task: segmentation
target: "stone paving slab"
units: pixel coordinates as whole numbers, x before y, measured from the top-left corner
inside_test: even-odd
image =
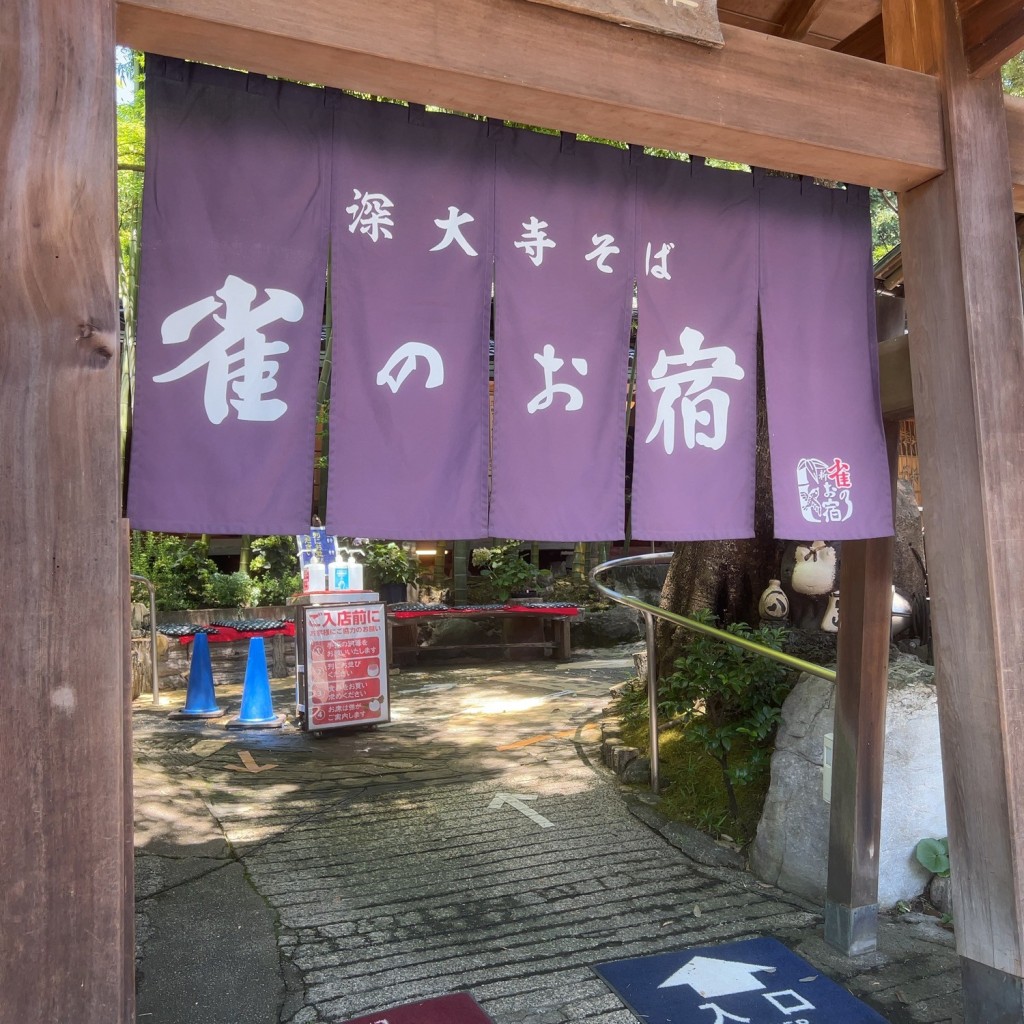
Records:
[[[183,1024],[194,1020],[324,1024],[455,991],[470,991],[498,1024],[626,1024],[636,1019],[590,970],[592,963],[772,934],[897,1024],[935,1024],[960,1021],[957,956],[933,930],[885,921],[878,952],[852,961],[838,956],[823,942],[821,909],[730,867],[701,864],[687,854],[685,832],[665,828],[645,805],[642,819],[632,812],[617,779],[600,765],[598,721],[608,702],[608,687],[632,674],[632,649],[576,655],[572,662],[433,667],[400,673],[392,679],[394,721],[389,726],[316,738],[294,730],[225,734],[222,723],[169,723],[165,710],[141,705],[135,714],[140,987],[139,1024]],[[244,908],[246,940],[210,959],[196,936],[217,934],[225,906]],[[274,683],[278,711],[288,707],[290,684]],[[243,750],[265,771],[237,772]],[[230,712],[239,688],[217,688]],[[502,792],[520,800],[491,807]],[[260,991],[258,1013],[247,996]]]

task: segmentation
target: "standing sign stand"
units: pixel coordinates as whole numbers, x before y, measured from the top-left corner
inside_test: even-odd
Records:
[[[379,724],[391,721],[387,673],[387,646],[385,606],[372,591],[344,591],[305,594],[297,601],[296,616],[297,663],[296,668],[296,711],[304,731],[319,732],[332,729]]]

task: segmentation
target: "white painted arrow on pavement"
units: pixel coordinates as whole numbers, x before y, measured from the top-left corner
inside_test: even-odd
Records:
[[[663,988],[688,985],[702,997],[713,998],[759,990],[767,987],[754,976],[755,972],[775,972],[776,967],[696,956],[659,985],[659,989]]]
[[[522,801],[537,800],[536,795],[509,794],[499,792],[489,804],[489,809],[499,809],[506,803],[532,820],[539,826],[543,828],[553,827],[554,823],[543,816]]]

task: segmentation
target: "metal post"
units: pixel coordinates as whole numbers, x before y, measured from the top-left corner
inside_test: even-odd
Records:
[[[658,698],[657,671],[654,616],[649,612],[645,612],[647,655],[647,685],[649,708],[649,750],[651,791],[656,794],[659,792],[659,759],[657,709]]]
[[[836,681],[836,672],[786,653],[769,648],[756,642],[645,602],[636,597],[620,593],[598,579],[599,575],[611,569],[642,565],[667,565],[672,557],[672,552],[653,552],[649,554],[627,557],[604,562],[590,571],[588,580],[596,590],[613,601],[639,611],[644,615],[646,628],[647,666],[647,687],[649,706],[649,734],[651,790],[656,794],[659,790],[659,760],[657,720],[657,666],[654,621],[656,617],[781,663],[792,669],[808,673],[832,682]]]
[[[141,575],[131,574],[130,581],[145,583],[149,593],[150,615],[151,661],[152,693],[153,704],[158,706],[160,697],[158,670],[158,659],[156,617],[155,587],[149,579]]]

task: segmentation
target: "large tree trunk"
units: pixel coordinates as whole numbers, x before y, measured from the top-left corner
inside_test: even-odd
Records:
[[[717,616],[720,624],[742,621],[754,624],[758,621],[758,600],[769,579],[778,576],[784,544],[774,538],[773,517],[765,392],[759,344],[755,519],[755,538],[743,540],[685,542],[676,544],[661,596],[661,607],[686,615],[706,609]],[[693,634],[683,628],[660,620],[657,631],[659,675],[670,674],[686,637]]]

